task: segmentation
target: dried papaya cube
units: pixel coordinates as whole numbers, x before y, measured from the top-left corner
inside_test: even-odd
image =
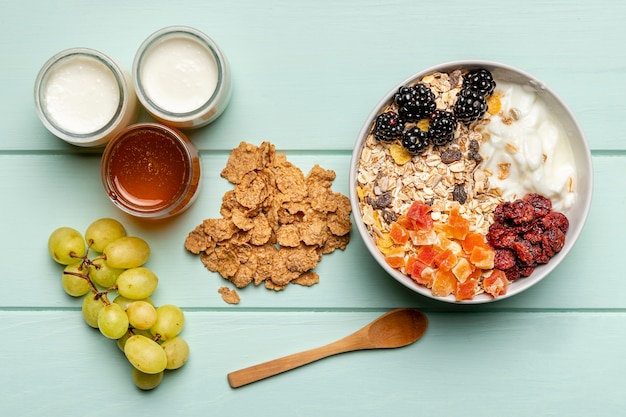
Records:
[[[490,248],[486,248],[479,246],[474,246],[471,253],[470,258],[470,262],[477,267],[483,269],[490,269],[494,268],[495,251]]]
[[[409,237],[409,232],[401,225],[396,222],[392,223],[390,228],[389,235],[392,241],[397,244],[404,245],[408,241]]]
[[[431,246],[423,246],[418,249],[417,254],[417,259],[426,265],[431,267],[435,265],[434,260],[435,258],[440,252]]]
[[[455,266],[458,261],[457,256],[450,250],[448,249],[442,252],[441,252],[435,257],[434,261],[436,266],[441,270],[445,271],[449,271]]]
[[[443,232],[449,237],[458,240],[464,240],[469,231],[470,226],[468,221],[460,214],[458,207],[453,207],[450,211],[447,222],[442,227]]]
[[[469,232],[461,242],[462,247],[465,253],[471,254],[474,247],[478,246],[486,248],[489,248],[484,235],[476,232]]]
[[[401,247],[391,247],[385,255],[385,260],[392,268],[399,269],[405,266],[405,259],[404,261],[405,254],[405,250]]]
[[[443,297],[447,296],[453,293],[456,288],[457,280],[455,276],[450,272],[439,269],[435,271],[434,278],[431,289],[434,296]]]
[[[433,228],[434,222],[430,213],[432,209],[429,205],[418,201],[414,201],[410,207],[406,215],[415,225],[417,229],[429,230]]]
[[[489,294],[495,297],[506,294],[509,282],[504,272],[498,269],[494,269],[489,276],[485,277],[482,284],[484,291]]]
[[[422,273],[428,266],[420,261],[419,262],[418,258],[414,255],[408,257],[405,267],[405,273],[418,282],[421,278]]]
[[[432,230],[418,230],[410,231],[410,235],[413,245],[418,246],[434,245],[437,241],[438,237],[435,231],[431,229]]]
[[[457,282],[456,288],[454,293],[457,301],[466,300],[472,299],[476,294],[479,287],[479,281],[478,277],[470,275],[464,282]]]
[[[452,269],[452,273],[456,276],[457,280],[462,283],[466,281],[470,275],[474,272],[475,268],[465,257],[461,257],[456,264]]]

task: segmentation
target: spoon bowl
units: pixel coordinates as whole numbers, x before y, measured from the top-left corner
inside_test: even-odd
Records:
[[[383,315],[366,327],[368,330],[368,338],[373,344],[373,348],[393,348],[405,346],[411,344],[422,337],[427,328],[428,323],[425,315],[418,310],[405,308],[393,310]]]
[[[428,326],[428,320],[425,314],[418,310],[409,308],[399,308],[386,313],[364,327],[348,336],[327,345],[283,357],[229,373],[227,377],[229,383],[232,388],[240,387],[301,366],[329,356],[350,351],[372,349],[384,349],[402,347],[413,343],[422,337]]]

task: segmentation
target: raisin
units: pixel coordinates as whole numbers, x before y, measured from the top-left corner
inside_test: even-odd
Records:
[[[386,207],[390,204],[392,200],[392,196],[390,192],[386,192],[382,194],[379,197],[373,198],[369,196],[366,197],[366,202],[370,205],[375,209],[381,209]]]
[[[462,152],[458,150],[454,149],[447,149],[441,153],[440,157],[442,162],[446,164],[450,164],[454,162],[459,161],[462,157]]]
[[[468,158],[475,161],[477,164],[481,163],[483,159],[479,152],[479,143],[475,139],[470,141],[468,153]]]
[[[393,223],[393,222],[397,221],[398,217],[398,215],[394,212],[390,210],[386,209],[383,209],[382,211],[383,219],[389,224]]]
[[[516,258],[514,253],[508,249],[496,249],[495,252],[494,263],[494,267],[498,269],[505,270],[510,268],[514,266],[516,262]]]
[[[455,184],[453,192],[453,200],[459,202],[462,206],[467,200],[467,194],[463,185],[464,184]]]

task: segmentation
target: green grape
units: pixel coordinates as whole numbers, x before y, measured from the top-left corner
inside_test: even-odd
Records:
[[[101,218],[90,224],[85,233],[85,240],[88,242],[92,241],[91,248],[95,251],[101,253],[108,244],[122,237],[126,236],[126,231],[123,225],[117,220],[109,218]]]
[[[86,295],[91,289],[87,278],[81,277],[71,274],[67,274],[66,272],[85,274],[85,269],[81,261],[75,264],[67,265],[62,274],[62,286],[66,293],[74,297],[78,297]]]
[[[113,302],[118,304],[125,310],[127,310],[129,305],[137,301],[144,301],[149,303],[154,306],[154,302],[149,298],[145,298],[140,300],[136,300],[125,297],[121,295],[117,295]]]
[[[112,303],[103,307],[98,314],[98,319],[97,321],[98,327],[104,336],[111,339],[118,339],[123,336],[127,332],[129,325],[128,317],[125,312],[120,306],[119,304]]]
[[[167,363],[167,357],[165,352],[159,344],[153,340],[142,335],[132,335],[126,342],[124,349],[124,353],[131,364],[140,371],[149,374],[156,374],[165,370]]]
[[[153,338],[153,337],[149,330],[130,329],[129,331],[125,333],[122,337],[116,340],[117,346],[123,353],[126,341],[132,336],[136,334],[138,335],[142,335],[151,339]]]
[[[183,338],[179,337],[175,337],[165,341],[161,345],[165,352],[167,357],[167,362],[166,369],[171,370],[177,369],[183,366],[187,361],[189,357],[189,347],[187,343]]]
[[[111,268],[103,258],[99,258],[92,261],[92,265],[90,268],[90,278],[97,284],[105,288],[109,288],[115,285],[117,278],[124,270],[120,268]]]
[[[104,248],[103,252],[110,267],[128,269],[138,267],[144,264],[148,259],[150,255],[150,247],[144,240],[138,237],[130,236],[124,236],[110,243]]]
[[[85,241],[79,231],[69,227],[60,227],[52,232],[48,240],[48,250],[51,257],[58,263],[65,265],[76,263],[78,259],[84,257],[86,253]]]
[[[128,316],[129,322],[132,327],[137,329],[144,330],[150,329],[156,322],[157,316],[156,310],[154,306],[148,302],[144,301],[137,301],[128,305],[126,312]]]
[[[119,275],[117,281],[117,285],[119,294],[127,298],[138,300],[149,297],[156,290],[158,283],[158,278],[150,269],[143,267],[138,267],[125,270]]]
[[[96,294],[90,293],[85,296],[83,301],[82,308],[82,314],[85,321],[89,326],[94,328],[98,328],[98,316],[100,311],[104,306],[102,300],[95,298]]]
[[[164,305],[157,308],[157,322],[149,329],[153,335],[160,335],[162,340],[168,340],[177,336],[182,330],[184,326],[184,313],[179,307],[172,305]]]
[[[156,388],[161,382],[163,378],[164,372],[162,371],[158,373],[152,374],[148,374],[140,371],[136,368],[133,367],[132,376],[133,381],[138,388],[144,390],[150,390]]]

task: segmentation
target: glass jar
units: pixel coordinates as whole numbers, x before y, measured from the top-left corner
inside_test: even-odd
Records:
[[[35,81],[34,95],[37,114],[46,128],[56,136],[74,145],[86,147],[104,146],[118,132],[136,120],[139,110],[134,88],[130,79],[116,62],[101,52],[86,48],[72,48],[58,53],[49,59],[42,67]]]
[[[101,175],[104,188],[111,201],[118,207],[127,213],[137,217],[155,219],[167,218],[180,213],[190,207],[197,197],[201,175],[200,158],[197,150],[190,140],[181,132],[176,129],[156,123],[139,123],[127,127],[110,141],[104,150],[101,163]]]
[[[164,124],[179,128],[197,128],[213,122],[225,109],[229,103],[231,92],[231,76],[227,59],[217,45],[205,34],[193,28],[182,26],[172,26],[161,29],[149,36],[141,45],[135,57],[133,65],[133,79],[138,98],[149,114]]]

